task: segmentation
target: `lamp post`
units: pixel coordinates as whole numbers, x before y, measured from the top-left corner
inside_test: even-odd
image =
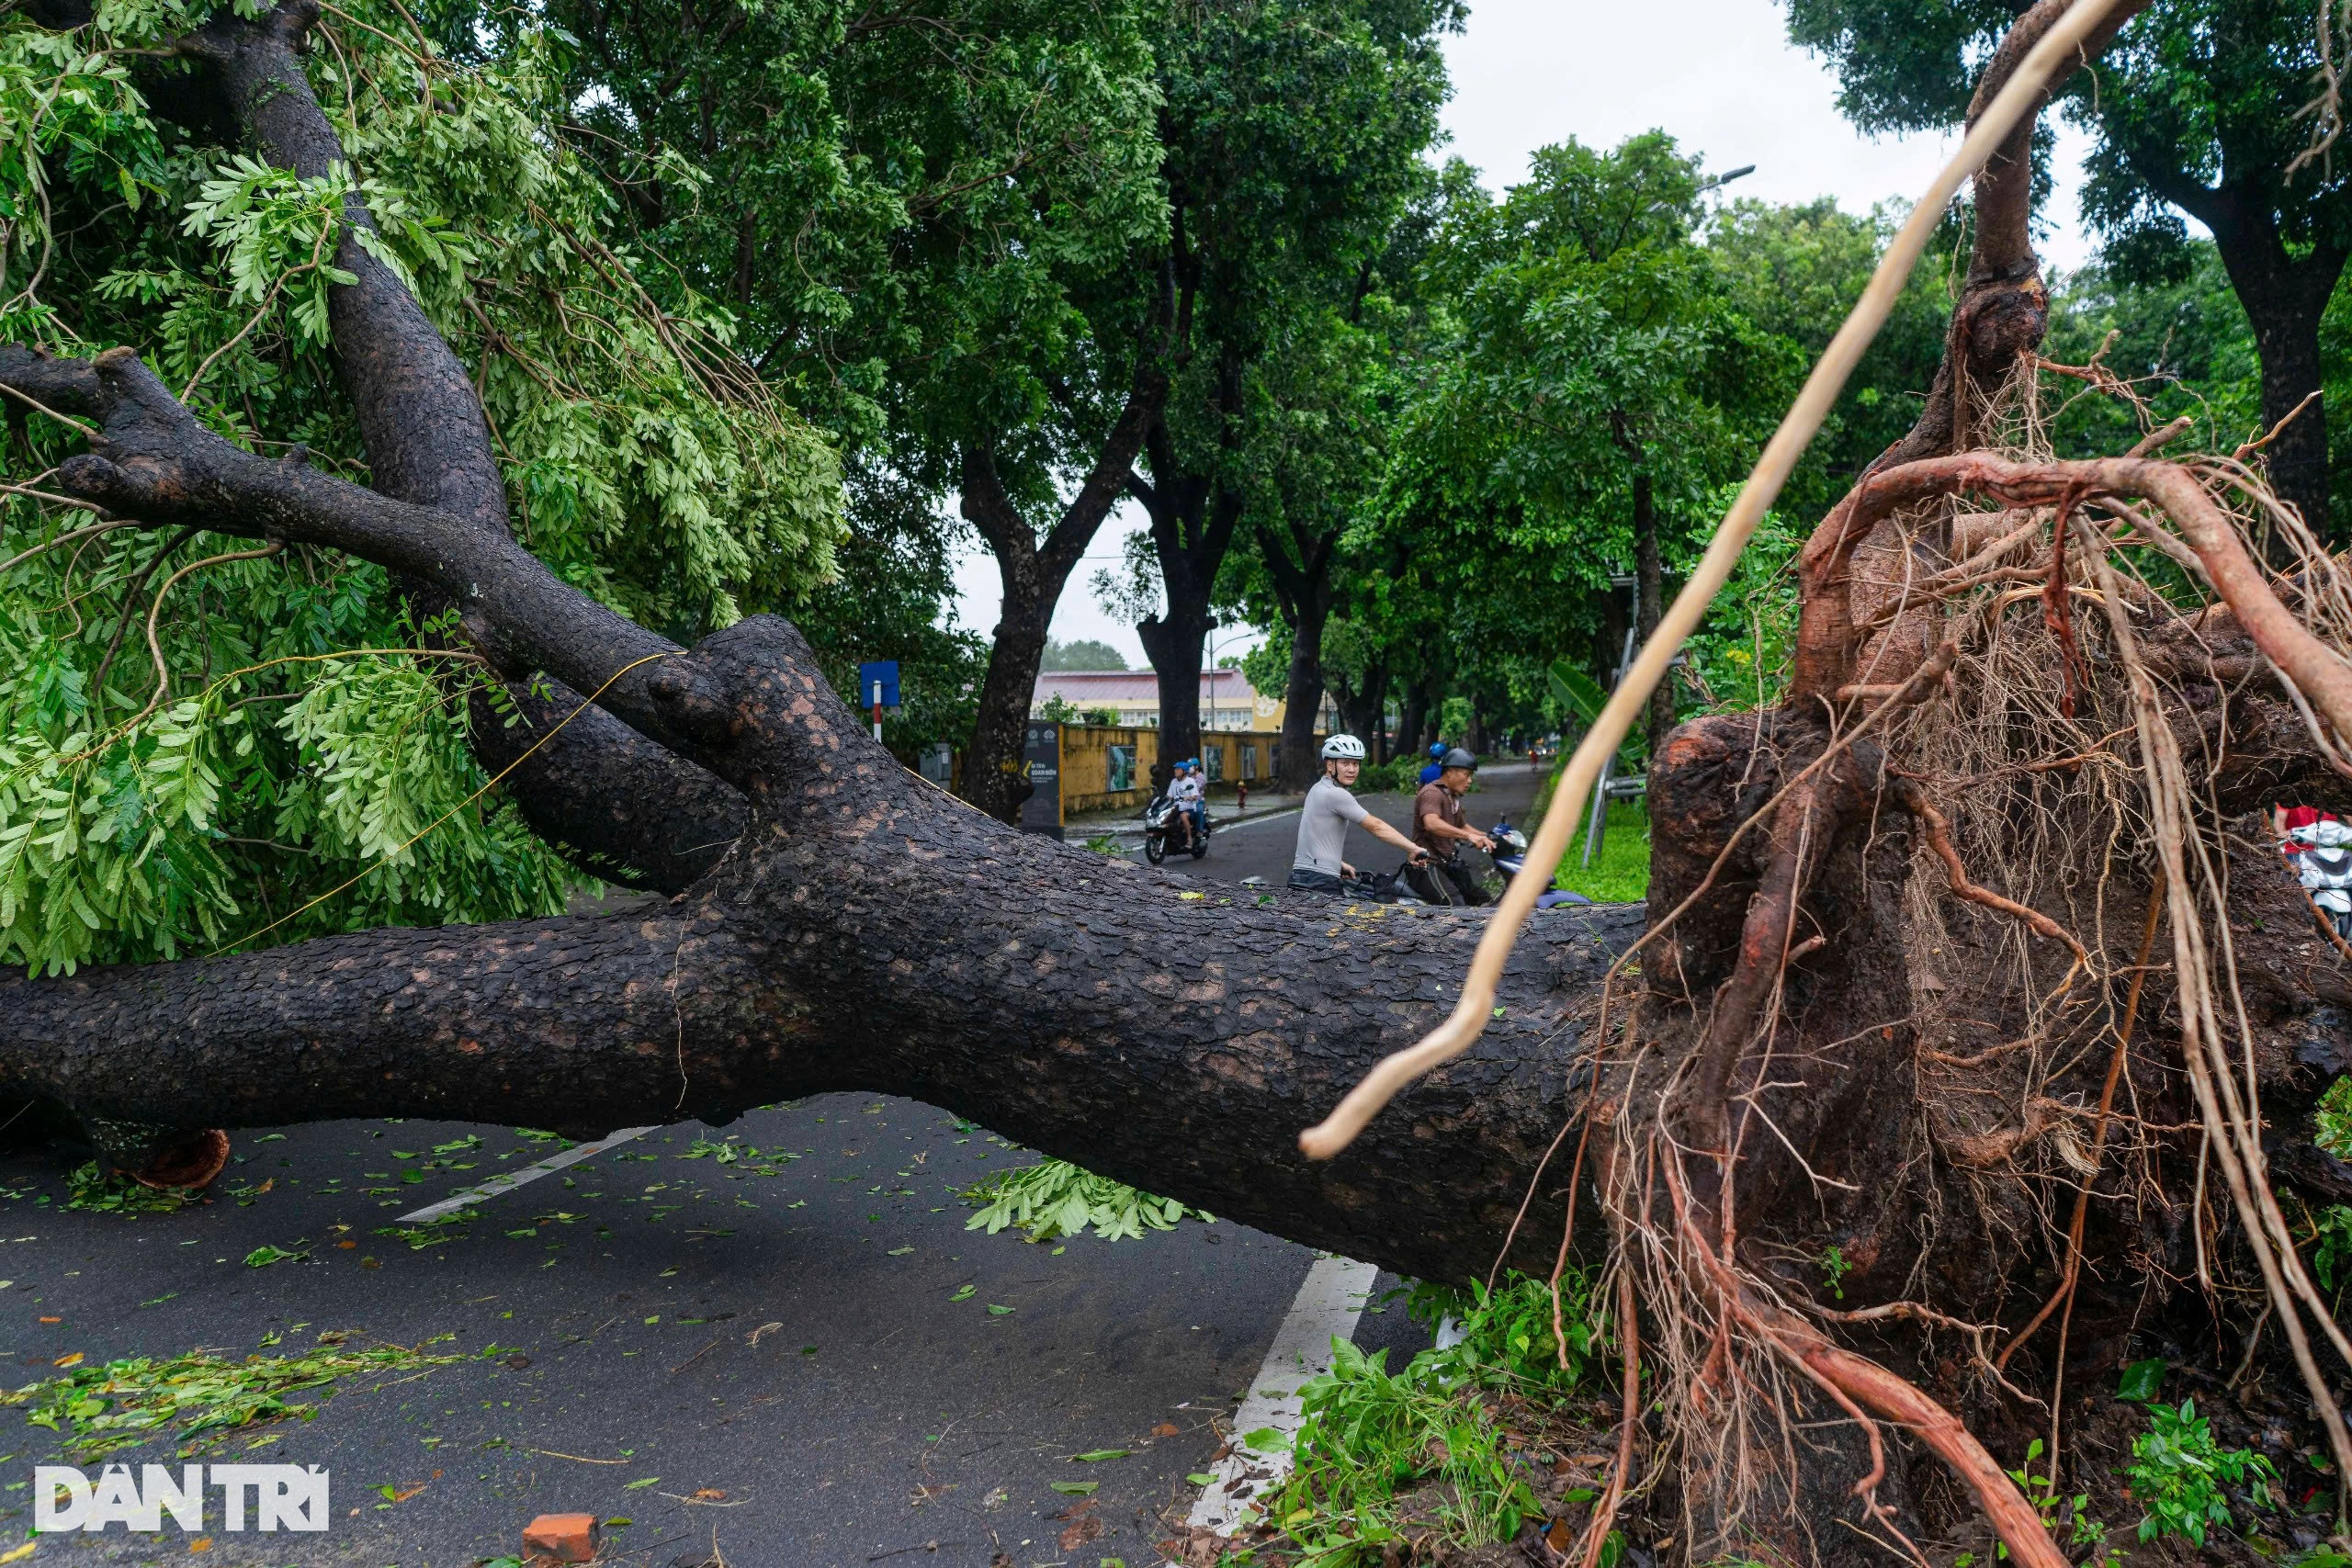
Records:
[[[1251,629],[1245,626],[1226,627],[1230,635],[1223,638],[1217,638],[1213,635],[1220,624],[1211,620],[1204,638],[1210,648],[1205,662],[1209,699],[1209,722],[1206,728],[1213,731],[1216,728],[1216,666],[1215,660],[1216,650],[1228,642],[1247,634]]]

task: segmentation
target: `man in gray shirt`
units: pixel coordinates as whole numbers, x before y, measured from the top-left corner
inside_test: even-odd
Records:
[[[1370,834],[1404,851],[1411,862],[1419,863],[1428,852],[1405,835],[1367,811],[1348,788],[1359,777],[1365,753],[1362,741],[1351,735],[1338,733],[1327,739],[1321,750],[1325,775],[1309,790],[1302,812],[1289,887],[1336,895],[1345,892],[1340,878],[1355,874],[1341,856],[1349,824],[1362,824]]]

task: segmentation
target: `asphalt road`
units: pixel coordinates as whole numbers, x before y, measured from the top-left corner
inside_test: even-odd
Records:
[[[403,1366],[289,1397],[317,1416],[234,1434],[195,1459],[324,1465],[331,1473],[333,1527],[324,1536],[220,1532],[216,1492],[205,1563],[455,1568],[516,1552],[522,1526],[539,1512],[585,1511],[614,1521],[604,1562],[646,1567],[733,1565],[1149,1563],[1160,1519],[1182,1517],[1203,1470],[1312,1259],[1308,1250],[1232,1224],[1200,1224],[1110,1245],[1089,1235],[1045,1245],[967,1231],[958,1190],[1030,1156],[937,1110],[903,1100],[839,1094],[753,1112],[726,1129],[665,1128],[482,1203],[477,1218],[404,1236],[394,1218],[563,1148],[501,1129],[424,1122],[338,1122],[235,1136],[235,1162],[204,1205],[163,1214],[68,1209],[64,1168],[32,1153],[0,1159],[0,1348],[28,1384],[70,1358],[288,1355],[345,1334],[345,1350],[399,1345],[458,1359],[443,1367]],[[62,1436],[0,1411],[0,1546],[25,1539],[33,1465],[63,1461]],[[160,1537],[49,1536],[27,1562],[186,1562],[195,1542],[168,1528]],[[1418,1348],[1399,1302],[1366,1315],[1358,1343]],[[174,1461],[178,1443],[123,1449],[117,1461]],[[1056,1483],[1098,1483],[1091,1497],[1053,1491]],[[266,1247],[292,1256],[258,1267],[246,1259]],[[1066,1551],[1064,1531],[1103,1529]]]
[[[1253,874],[1273,884],[1286,880],[1291,868],[1299,818],[1295,808],[1227,824],[1212,833],[1206,856],[1198,861],[1171,856],[1168,866],[1197,875],[1238,882]],[[1540,780],[1528,763],[1494,765],[1481,770],[1476,789],[1465,798],[1465,812],[1473,826],[1489,829],[1500,816],[1532,835],[1535,823],[1526,816]],[[1349,863],[1361,870],[1394,872],[1404,855],[1357,829],[1350,831],[1346,853]],[[1411,795],[1381,794],[1361,796],[1368,810],[1401,831],[1409,832]],[[1483,856],[1471,850],[1474,863],[1483,864]]]

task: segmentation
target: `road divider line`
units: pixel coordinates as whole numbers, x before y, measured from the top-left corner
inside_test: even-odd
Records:
[[[1214,1478],[1195,1501],[1187,1522],[1230,1536],[1255,1520],[1254,1506],[1284,1479],[1294,1463],[1289,1446],[1301,1423],[1300,1387],[1331,1370],[1333,1339],[1351,1339],[1377,1278],[1377,1266],[1329,1255],[1317,1259],[1310,1268],[1232,1424],[1229,1453],[1210,1468]],[[1252,1450],[1244,1439],[1249,1434],[1270,1428],[1282,1436],[1283,1445],[1272,1450]]]
[[[502,1175],[475,1187],[399,1217],[397,1224],[414,1224],[435,1221],[466,1207],[492,1199],[655,1131],[655,1125],[621,1129],[602,1139],[579,1145],[520,1169]]]

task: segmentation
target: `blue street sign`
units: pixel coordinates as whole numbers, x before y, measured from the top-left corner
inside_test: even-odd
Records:
[[[854,705],[862,710],[870,710],[873,706],[896,707],[899,705],[899,668],[897,660],[878,660],[860,663],[858,676],[859,689]]]

